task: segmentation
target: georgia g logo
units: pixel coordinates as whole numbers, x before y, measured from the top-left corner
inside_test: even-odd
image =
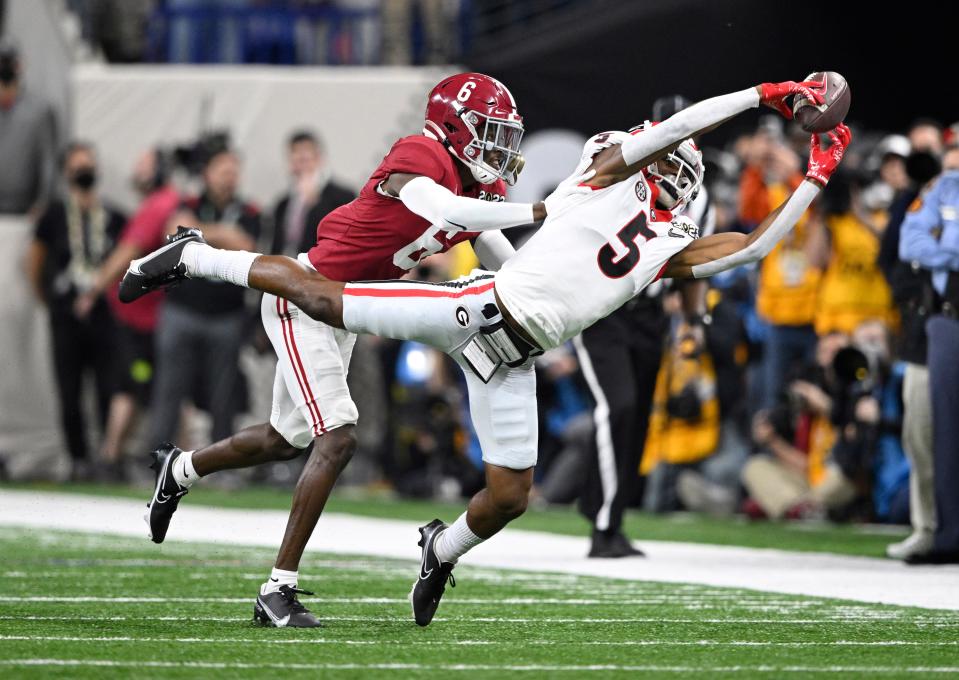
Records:
[[[463,328],[468,328],[470,321],[470,316],[468,310],[462,306],[458,306],[455,312],[455,318],[457,323]]]

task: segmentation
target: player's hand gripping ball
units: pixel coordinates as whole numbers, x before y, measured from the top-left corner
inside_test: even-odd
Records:
[[[819,91],[823,99],[822,103],[815,103],[806,97],[795,96],[793,103],[793,114],[795,118],[806,132],[821,133],[832,130],[843,122],[849,110],[851,102],[851,93],[847,82],[844,77],[835,72],[816,72],[808,76],[805,80],[822,82],[822,86]]]

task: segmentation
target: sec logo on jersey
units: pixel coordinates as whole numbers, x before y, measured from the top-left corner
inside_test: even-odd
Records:
[[[640,202],[645,202],[647,199],[647,188],[646,184],[644,180],[640,179],[635,186],[635,191],[637,198]]]

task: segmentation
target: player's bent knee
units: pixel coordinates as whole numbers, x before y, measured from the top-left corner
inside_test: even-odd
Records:
[[[496,511],[500,516],[509,518],[511,520],[517,518],[523,514],[527,508],[529,493],[529,489],[523,485],[511,485],[507,488],[493,489],[489,489],[489,496],[493,506]]]
[[[528,502],[528,494],[521,494],[523,495],[512,496],[505,498],[501,498],[494,501],[494,506],[498,514],[511,520],[518,518],[525,512]]]
[[[357,439],[355,433],[355,429],[351,424],[328,431],[320,440],[318,448],[324,463],[331,465],[340,471],[350,462],[357,447]]]
[[[293,301],[296,306],[313,319],[337,327],[342,327],[342,300],[340,292],[331,282],[315,272],[298,288]]]

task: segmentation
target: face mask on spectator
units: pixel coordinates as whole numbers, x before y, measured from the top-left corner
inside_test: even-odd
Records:
[[[906,171],[911,180],[921,187],[934,177],[939,174],[941,167],[938,157],[931,153],[926,151],[915,151],[910,154],[906,161]]]
[[[96,168],[92,167],[81,167],[74,171],[70,179],[71,185],[80,190],[88,190],[94,187],[97,181],[97,177]]]

